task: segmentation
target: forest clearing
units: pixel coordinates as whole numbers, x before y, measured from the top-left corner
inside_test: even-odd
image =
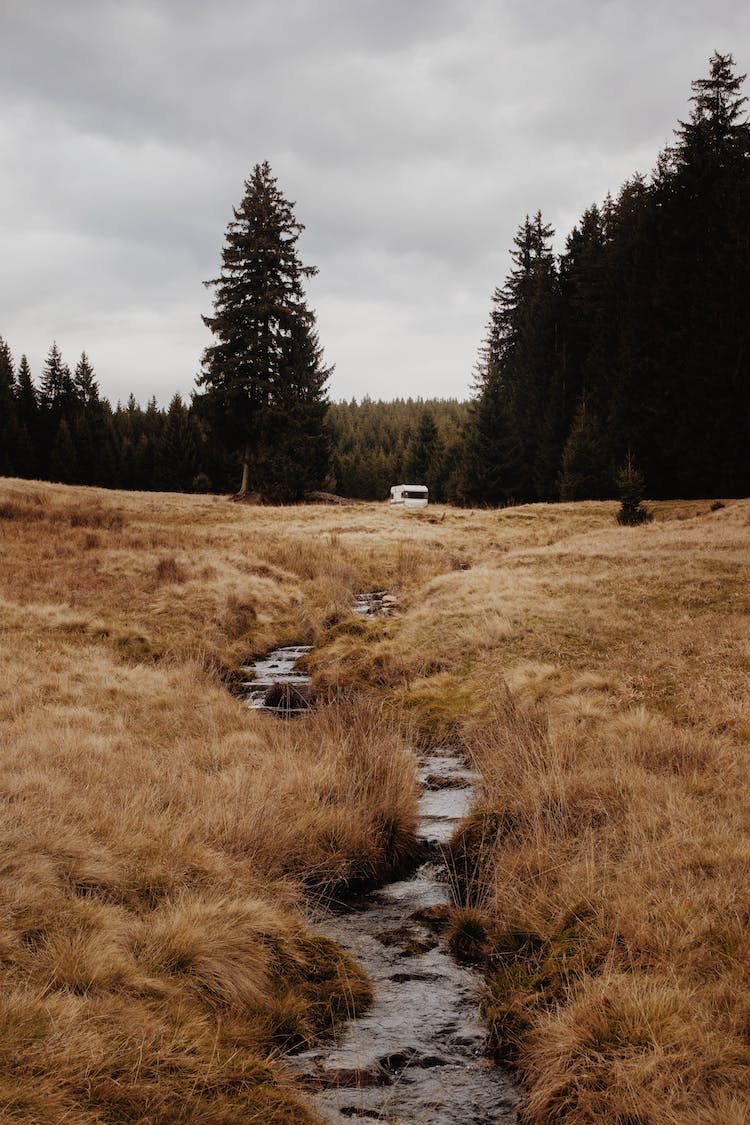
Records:
[[[429,509],[397,513],[378,503],[278,508],[231,504],[226,498],[112,491],[8,479],[0,481],[1,618],[2,988],[0,1116],[19,1122],[189,1121],[315,1122],[317,1117],[281,1062],[286,1049],[315,1042],[335,1021],[367,1008],[372,988],[355,963],[309,924],[321,903],[387,877],[407,862],[414,846],[418,787],[410,747],[458,751],[481,776],[473,806],[448,849],[455,900],[445,938],[457,955],[481,967],[490,1052],[518,1074],[524,1121],[717,1122],[739,1125],[750,1115],[750,1008],[744,984],[750,945],[750,801],[748,771],[750,636],[750,501],[656,502],[654,523],[633,529],[616,526],[614,502],[541,504],[494,510]],[[282,644],[306,644],[319,703],[304,719],[285,722],[245,707],[231,690],[248,660]],[[367,621],[351,612],[355,594],[387,588],[398,598],[399,613]]]

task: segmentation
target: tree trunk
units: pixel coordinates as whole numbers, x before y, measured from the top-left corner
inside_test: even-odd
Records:
[[[238,496],[246,496],[248,491],[249,475],[250,449],[246,447],[243,455],[242,466],[242,479]]]

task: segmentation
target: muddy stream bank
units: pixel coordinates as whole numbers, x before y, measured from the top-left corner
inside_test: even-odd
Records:
[[[331,913],[317,923],[318,930],[350,951],[372,980],[375,1001],[364,1015],[343,1025],[334,1038],[288,1057],[288,1067],[308,1089],[315,1109],[325,1122],[378,1121],[401,1125],[503,1125],[515,1122],[518,1096],[508,1075],[484,1057],[485,1030],[476,1001],[481,978],[470,968],[457,964],[440,935],[448,912],[450,889],[442,850],[471,806],[475,777],[459,758],[444,753],[417,756],[415,763],[422,788],[417,835],[424,861],[411,875],[349,902],[341,912]],[[254,675],[248,683],[248,705],[292,714],[308,706],[304,674],[294,665],[310,648],[281,649],[246,670]],[[382,612],[382,601],[364,606],[357,611],[367,616]],[[297,700],[291,709],[282,703]]]

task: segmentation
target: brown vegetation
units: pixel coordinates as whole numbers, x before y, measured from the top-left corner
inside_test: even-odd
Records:
[[[284,1045],[304,1041],[367,1000],[367,985],[348,958],[305,928],[305,903],[381,876],[409,850],[414,823],[414,769],[403,748],[405,715],[423,744],[461,744],[483,775],[478,801],[450,853],[458,906],[446,935],[459,956],[483,964],[487,983],[484,1002],[497,1055],[511,1059],[524,1078],[529,1122],[742,1122],[750,1116],[750,1018],[744,981],[750,951],[748,741],[750,502],[656,504],[653,525],[619,529],[614,504],[584,503],[477,512],[394,513],[383,507],[268,509],[201,497],[117,493],[0,481],[2,815],[0,1105],[17,1121],[183,1120],[186,1098],[195,1121],[312,1121],[273,1061]],[[281,642],[318,642],[310,662],[319,695],[335,702],[296,724],[248,712],[225,689],[249,655]],[[401,614],[369,622],[351,616],[354,592],[385,587],[398,591]]]
[[[177,498],[97,494],[80,490],[1,483],[2,588],[0,827],[0,954],[3,977],[0,1047],[0,1118],[25,1122],[178,1121],[206,1121],[313,1122],[273,1059],[283,1048],[310,1040],[367,1002],[370,986],[349,957],[305,928],[305,903],[381,877],[402,862],[414,844],[415,772],[399,729],[376,702],[344,700],[301,723],[284,723],[249,711],[229,694],[216,675],[275,639],[314,631],[346,594],[335,586],[343,573],[357,581],[356,561],[331,566],[328,551],[252,527],[254,513],[206,501],[195,514]]]
[[[476,805],[450,853],[457,903],[448,938],[458,956],[484,964],[487,982],[484,1005],[496,1054],[517,1067],[526,1088],[523,1112],[528,1122],[738,1122],[750,1118],[750,1037],[745,979],[750,955],[750,795],[748,787],[750,632],[750,502],[659,504],[651,527],[617,528],[614,504],[539,506],[488,513],[446,513],[445,540],[472,565],[442,573],[405,598],[402,619],[369,627],[369,635],[340,631],[316,658],[323,681],[355,676],[387,690],[389,698],[411,713],[424,742],[460,743],[484,777]]]

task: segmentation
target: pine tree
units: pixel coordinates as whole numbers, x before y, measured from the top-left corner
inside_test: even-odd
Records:
[[[550,243],[554,232],[538,211],[532,220],[528,215],[515,237],[511,257],[513,265],[505,284],[494,291],[488,331],[480,354],[475,385],[477,399],[466,431],[463,494],[469,502],[496,504],[547,497],[554,489],[554,456],[550,456],[548,445],[560,428],[556,415],[560,408],[556,393],[558,286],[556,266]]]
[[[39,475],[39,465],[36,449],[39,433],[39,410],[37,392],[33,382],[31,371],[26,355],[22,355],[16,374],[15,393],[17,414],[19,427],[16,470],[21,477],[34,478]]]
[[[99,478],[100,458],[95,435],[101,405],[93,368],[84,350],[75,369],[72,382],[75,395],[75,411],[73,417],[67,419],[76,453],[78,468],[78,482],[85,484],[102,483]]]
[[[85,351],[83,351],[74,373],[73,382],[78,400],[85,408],[99,401],[99,391],[95,376],[94,370]]]
[[[168,409],[157,453],[158,486],[166,490],[188,492],[199,469],[199,437],[196,421],[180,395],[176,394],[173,398]]]
[[[14,365],[10,347],[4,339],[0,336],[0,475],[13,475],[17,470],[17,448],[19,436],[19,428],[17,410]]]
[[[654,518],[651,510],[644,507],[642,503],[644,492],[644,478],[633,462],[630,450],[628,451],[625,463],[619,470],[616,476],[616,483],[621,505],[616,517],[618,524],[626,526],[634,526],[649,522]]]
[[[62,455],[56,457],[53,469],[52,452],[54,444],[60,440],[65,448],[64,453],[65,463],[68,467],[72,462],[67,456],[67,445],[72,446],[71,432],[77,412],[77,396],[69,368],[64,362],[58,345],[53,341],[42,370],[41,385],[39,394],[40,412],[38,455],[42,472],[54,474],[53,479],[69,482],[76,479],[66,467],[64,479],[61,475]],[[61,420],[66,422],[65,432],[61,437],[59,432]]]
[[[22,355],[17,371],[16,386],[16,398],[20,422],[24,425],[32,436],[36,433],[38,423],[39,403],[37,391],[33,381],[31,370],[26,355]]]
[[[57,422],[61,416],[68,416],[71,404],[76,398],[75,387],[68,367],[63,361],[60,350],[54,341],[50,348],[42,373],[41,391],[39,397],[41,405],[47,414]]]
[[[325,384],[331,371],[322,367],[322,354],[315,329],[315,315],[306,305],[302,282],[316,274],[316,268],[301,264],[296,245],[303,226],[295,219],[293,205],[282,194],[267,162],[257,165],[245,185],[244,197],[227,228],[220,276],[206,283],[215,288],[214,315],[202,318],[218,341],[205,350],[198,385],[205,389],[196,404],[226,445],[239,454],[242,466],[241,496],[251,487],[274,499],[292,500],[321,485],[329,463],[325,440]]]
[[[733,70],[734,60],[731,54],[725,55],[715,52],[710,60],[710,74],[708,78],[694,80],[691,84],[693,94],[690,100],[694,105],[689,122],[680,122],[676,133],[679,144],[669,152],[678,167],[689,167],[705,161],[705,168],[711,175],[718,162],[722,167],[736,160],[744,161],[750,154],[750,132],[747,121],[739,120],[748,98],[740,93],[746,74],[736,75]]]
[[[587,407],[583,400],[579,407],[563,453],[559,489],[561,499],[565,501],[588,499],[601,499],[611,493],[610,475],[607,469],[601,425],[598,418]]]
[[[554,474],[549,481],[549,452],[542,448],[542,437],[550,439],[558,426],[554,414],[559,408],[556,396],[552,393],[556,377],[557,313],[558,278],[551,243],[554,232],[538,211],[532,220],[527,216],[514,241],[515,249],[511,254],[514,265],[509,278],[501,291],[496,313],[500,342],[498,361],[506,394],[508,420],[519,452],[517,499],[532,500],[549,497],[554,487]]]

